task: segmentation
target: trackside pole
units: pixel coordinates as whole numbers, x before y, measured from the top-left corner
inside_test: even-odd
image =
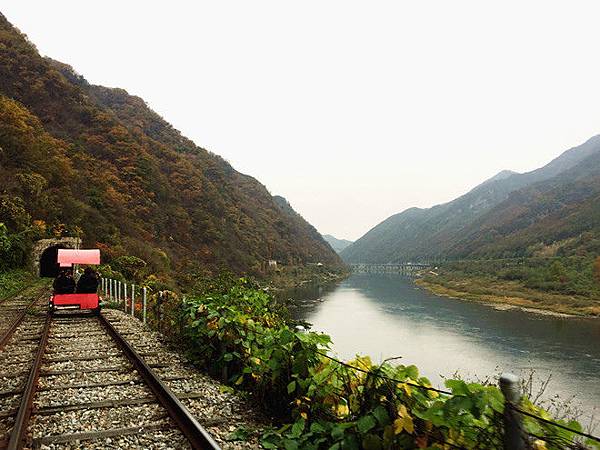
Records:
[[[131,315],[134,316],[135,316],[135,284],[132,284],[131,287]]]
[[[125,312],[127,312],[128,304],[128,299],[127,294],[128,290],[127,288],[128,286],[126,282],[123,283],[124,291],[124,296]]]
[[[504,450],[526,450],[526,443],[524,437],[521,415],[510,406],[518,406],[520,399],[520,391],[519,387],[520,381],[519,377],[510,373],[503,373],[499,379],[500,388],[505,398],[504,419],[504,434],[503,438]]]
[[[146,316],[147,298],[147,288],[145,287],[143,287],[143,323],[146,324]]]

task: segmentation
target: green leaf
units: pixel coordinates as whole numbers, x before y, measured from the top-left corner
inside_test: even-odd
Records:
[[[291,434],[294,437],[300,437],[305,427],[305,420],[304,418],[300,418],[294,423],[292,427]]]
[[[345,435],[343,442],[343,446],[344,450],[359,450],[359,444],[357,439],[356,436],[352,435],[347,435],[346,437]]]
[[[374,409],[372,413],[379,423],[380,425],[384,426],[390,423],[390,419],[387,411],[383,406],[379,405]]]
[[[446,380],[445,385],[451,390],[454,395],[469,395],[470,391],[467,385],[464,381],[460,380]]]
[[[293,381],[288,384],[287,389],[288,394],[289,394],[293,393],[296,389],[296,381]]]
[[[284,441],[284,446],[285,450],[298,450],[299,446],[297,441],[296,440],[286,439]]]
[[[324,433],[326,430],[326,428],[317,422],[313,422],[310,427],[310,431],[316,434]]]
[[[359,431],[359,432],[364,433],[368,432],[370,430],[374,427],[376,426],[376,422],[375,418],[371,415],[368,415],[361,418],[357,421],[357,427]]]
[[[362,442],[362,446],[364,450],[379,450],[382,448],[382,444],[381,439],[377,436],[372,434],[368,434],[368,435],[364,437]]]

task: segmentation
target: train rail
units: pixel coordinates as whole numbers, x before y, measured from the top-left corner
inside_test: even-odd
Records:
[[[26,295],[23,293],[9,298],[3,299],[0,303],[0,351],[9,341],[16,330],[26,317],[28,312],[38,303],[38,306],[45,305],[48,293],[46,288],[45,288],[34,293],[33,297]]]
[[[12,380],[12,387],[0,393],[0,403],[12,388],[11,403],[2,406],[7,412],[0,415],[0,431],[5,432],[5,438],[0,437],[0,448],[17,449],[26,448],[74,448],[80,446],[88,448],[183,448],[218,449],[218,445],[169,388],[165,382],[166,377],[158,378],[154,369],[162,364],[149,364],[144,361],[144,354],[136,350],[118,330],[103,314],[98,317],[75,314],[45,316],[37,314],[28,329],[21,325],[2,354],[6,358],[13,358],[21,337],[28,337],[30,344],[27,350],[30,359],[24,360],[19,377]],[[168,381],[178,380],[178,376],[171,376]]]

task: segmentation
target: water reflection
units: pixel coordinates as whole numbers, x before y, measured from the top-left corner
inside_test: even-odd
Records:
[[[549,390],[566,398],[577,394],[585,410],[589,412],[600,403],[600,320],[563,318],[513,311],[501,311],[485,305],[439,297],[417,288],[410,280],[401,276],[369,274],[354,274],[331,292],[321,293],[322,301],[305,303],[296,313],[297,317],[312,323],[314,329],[331,335],[336,354],[345,359],[353,357],[356,353],[367,354],[379,361],[389,357],[402,356],[402,364],[414,364],[435,384],[441,384],[444,378],[458,372],[463,376],[484,378],[506,370],[519,373],[533,368],[540,379],[552,374]],[[296,292],[297,299],[303,297]]]

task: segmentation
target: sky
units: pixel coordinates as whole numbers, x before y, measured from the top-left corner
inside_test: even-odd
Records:
[[[274,194],[285,196],[294,208],[322,233],[355,240],[385,218],[413,206],[426,207],[452,200],[501,170],[529,171],[541,166],[564,151],[600,132],[600,61],[598,55],[600,3],[593,1],[378,1],[234,1],[130,1],[1,0],[0,11],[35,43],[40,53],[71,65],[91,83],[122,88],[145,99],[148,105],[198,145],[224,157],[240,172],[254,176]]]

